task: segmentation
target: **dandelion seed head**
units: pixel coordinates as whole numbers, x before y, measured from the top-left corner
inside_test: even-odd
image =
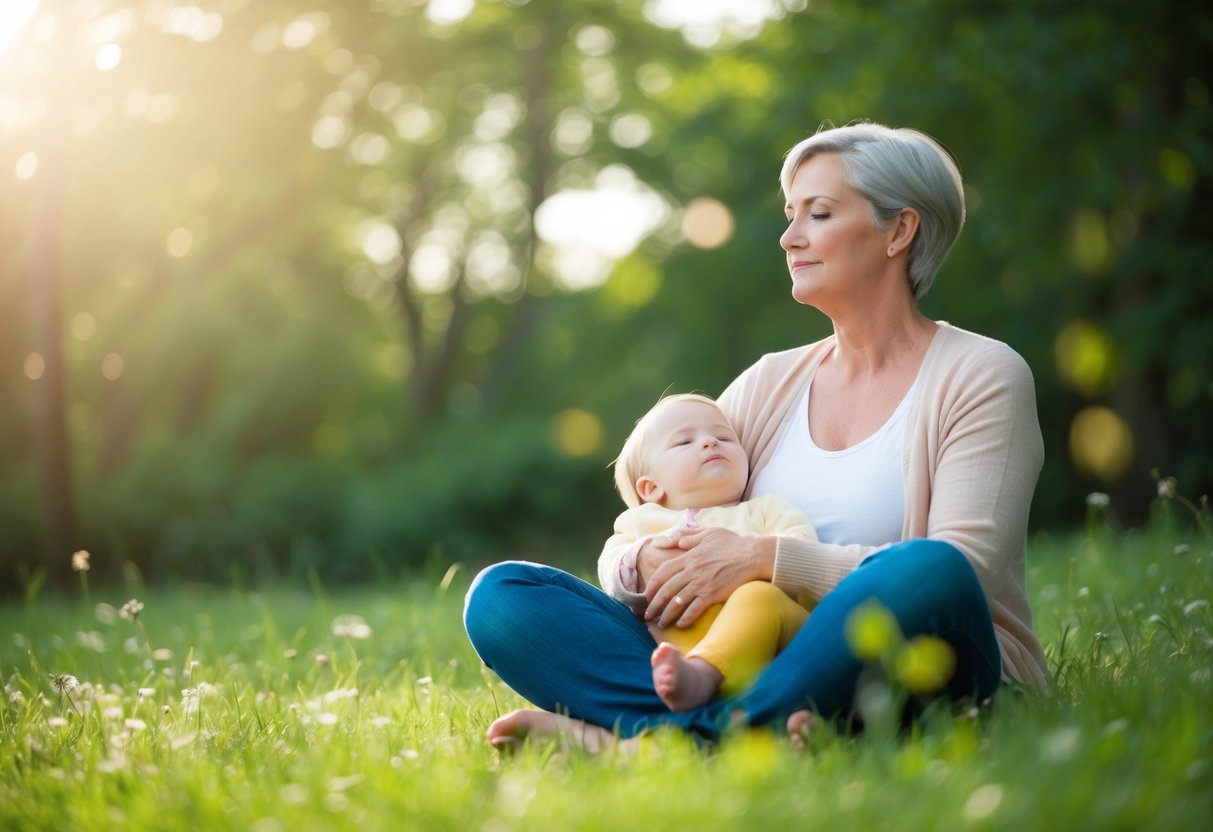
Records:
[[[317,714],[315,719],[318,725],[331,726],[337,724],[338,718],[336,714],[329,712],[322,712]]]
[[[120,706],[112,706],[104,709],[102,713],[103,718],[110,721],[115,721],[124,717],[124,709]]]
[[[71,557],[71,568],[77,572],[87,572],[90,568],[90,553],[85,550],[80,550],[73,553]]]
[[[48,725],[55,727],[65,727],[68,723],[67,719],[63,717],[52,717],[48,719]]]
[[[145,730],[147,726],[143,720],[135,718],[127,718],[124,723],[124,727],[129,730],[136,731]]]
[[[140,687],[137,692],[138,698],[141,700],[145,698],[155,696],[156,692],[156,688],[144,687]]]
[[[66,695],[80,686],[80,682],[74,675],[68,674],[50,673],[50,682],[53,689],[62,695]]]

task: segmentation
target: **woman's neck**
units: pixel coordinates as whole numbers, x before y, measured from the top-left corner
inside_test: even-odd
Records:
[[[836,341],[833,351],[826,359],[847,377],[872,376],[914,361],[916,366],[938,327],[936,323],[924,317],[915,305],[896,304],[892,306],[877,307],[843,320],[836,317],[833,321]]]

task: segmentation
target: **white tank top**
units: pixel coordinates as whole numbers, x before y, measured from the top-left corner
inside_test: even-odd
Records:
[[[902,458],[909,402],[917,384],[917,379],[889,419],[873,434],[854,446],[838,451],[821,450],[813,441],[808,427],[808,405],[811,383],[800,399],[769,461],[756,477],[751,497],[773,494],[783,498],[801,510],[813,524],[822,543],[841,544],[885,545],[901,540],[905,511]]]

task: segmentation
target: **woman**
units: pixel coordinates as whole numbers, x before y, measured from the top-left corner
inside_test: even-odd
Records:
[[[1021,357],[1001,343],[929,320],[917,308],[964,222],[963,190],[958,169],[938,144],[917,131],[859,124],[822,131],[791,148],[780,174],[789,225],[779,240],[787,255],[794,299],[829,316],[835,334],[808,346],[765,356],[732,383],[720,399],[753,463],[746,498],[774,493],[801,509],[818,529],[818,543],[711,529],[644,545],[636,563],[603,570],[608,575],[646,575],[647,620],[687,627],[707,608],[747,581],[768,580],[789,594],[819,600],[807,624],[744,694],[671,714],[653,691],[649,658],[655,646],[643,622],[609,596],[557,569],[513,561],[484,570],[468,592],[464,624],[479,655],[512,688],[543,710],[518,711],[493,722],[487,737],[502,748],[529,734],[567,734],[593,751],[661,724],[674,724],[711,741],[730,720],[800,729],[812,712],[833,716],[850,712],[861,667],[847,647],[844,624],[850,611],[873,598],[892,611],[907,638],[928,633],[948,641],[956,655],[956,669],[946,691],[954,697],[990,698],[1001,681],[1046,688],[1045,658],[1033,628],[1025,590],[1024,557],[1029,506],[1043,458],[1032,377]],[[604,585],[613,596],[625,592],[622,579]]]

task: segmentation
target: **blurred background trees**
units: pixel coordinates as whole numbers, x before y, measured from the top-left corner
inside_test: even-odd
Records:
[[[1205,426],[1213,395],[1213,208],[1213,113],[1204,58],[1213,46],[1213,14],[1176,2],[925,2],[588,0],[8,0],[0,13],[0,574],[7,580],[66,570],[72,548],[90,548],[100,569],[130,560],[155,577],[215,578],[318,574],[355,580],[448,560],[483,562],[511,554],[588,567],[618,507],[606,467],[634,419],[666,389],[716,392],[760,354],[827,335],[828,321],[791,301],[778,239],[783,213],[776,178],[783,151],[822,124],[864,118],[926,130],[953,150],[967,178],[969,224],[923,307],[927,314],[1010,342],[1034,367],[1048,456],[1032,517],[1036,528],[1061,528],[1081,518],[1087,492],[1107,491],[1124,522],[1139,522],[1154,495],[1153,468],[1195,499],[1213,487],[1213,436]]]

